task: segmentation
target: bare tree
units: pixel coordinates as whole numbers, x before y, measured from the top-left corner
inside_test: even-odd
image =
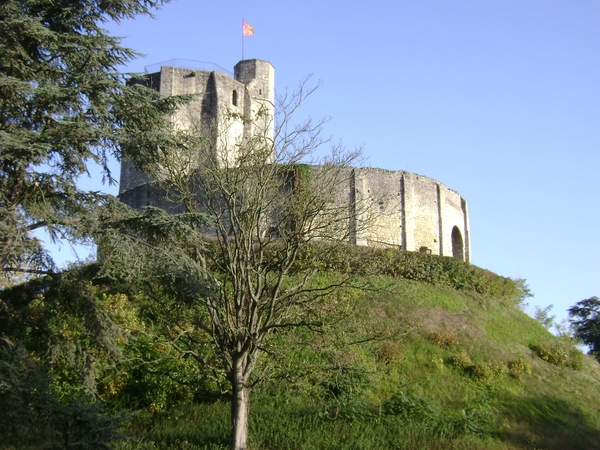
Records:
[[[297,260],[312,241],[324,243],[318,258],[356,232],[356,215],[361,213],[362,223],[369,213],[350,208],[347,198],[353,167],[360,158],[360,151],[347,151],[322,135],[324,120],[316,122],[309,119],[298,125],[293,125],[292,116],[301,104],[314,90],[301,83],[299,91],[278,100],[274,116],[268,114],[273,108],[259,108],[252,120],[261,125],[250,138],[227,141],[229,134],[225,131],[216,136],[208,130],[192,126],[181,127],[176,145],[159,149],[155,155],[129,155],[133,161],[151,175],[164,190],[165,201],[185,205],[186,213],[170,215],[149,208],[141,217],[131,216],[104,229],[100,244],[107,265],[133,276],[136,268],[145,276],[184,280],[184,285],[178,284],[178,293],[204,309],[205,315],[192,322],[172,324],[174,345],[203,364],[207,361],[197,349],[204,337],[208,336],[220,360],[230,386],[232,427],[231,449],[245,449],[247,444],[249,400],[253,372],[264,351],[268,336],[276,329],[310,325],[315,315],[314,307],[317,300],[340,285],[316,286],[310,282],[317,269],[309,263],[299,268]],[[243,119],[233,114],[227,114],[221,119],[220,130]]]

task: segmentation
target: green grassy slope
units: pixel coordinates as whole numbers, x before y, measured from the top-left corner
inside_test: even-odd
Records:
[[[441,286],[378,275],[358,279],[366,288],[361,290],[346,290],[327,300],[331,321],[328,333],[316,334],[303,331],[274,335],[272,350],[278,356],[277,363],[261,369],[267,380],[254,390],[251,400],[250,449],[432,449],[441,448],[478,449],[600,449],[600,365],[592,359],[574,351],[570,342],[553,337],[538,323],[505,299],[467,289],[461,291]],[[121,449],[164,448],[177,449],[226,448],[228,428],[228,404],[217,401],[213,403],[179,405],[151,416],[143,414],[132,426],[132,430],[142,441],[119,444]],[[342,275],[330,272],[321,276],[328,280]]]

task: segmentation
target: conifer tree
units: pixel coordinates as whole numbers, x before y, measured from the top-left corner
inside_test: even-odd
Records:
[[[600,362],[600,299],[596,296],[577,302],[575,305],[568,309],[571,325],[574,331],[574,337],[581,340],[585,345],[589,345],[590,353]]]
[[[155,148],[168,137],[162,124],[182,99],[160,99],[158,94],[140,85],[127,84],[117,68],[137,56],[135,52],[121,46],[119,38],[109,36],[101,25],[145,14],[169,0],[1,0],[0,5],[0,264],[2,273],[11,280],[20,280],[24,274],[47,276],[31,289],[0,289],[0,380],[5,414],[0,414],[0,441],[16,448],[39,448],[42,443],[46,446],[72,446],[103,448],[110,437],[103,416],[77,399],[66,399],[50,388],[53,372],[51,356],[61,352],[57,347],[65,343],[76,349],[74,364],[84,361],[82,380],[93,374],[93,361],[83,342],[72,342],[50,325],[57,320],[80,322],[86,335],[97,333],[96,342],[102,346],[108,330],[86,279],[68,283],[69,273],[60,273],[36,231],[43,229],[53,238],[65,238],[72,242],[87,238],[100,213],[106,216],[116,202],[111,196],[78,189],[77,178],[87,173],[92,162],[102,168],[106,180],[113,181],[106,161],[112,153],[118,156],[121,147],[150,146]],[[83,383],[74,391],[93,394]],[[79,289],[89,289],[83,296]]]
[[[13,274],[18,272],[51,273],[55,271],[52,259],[35,233],[39,229],[44,229],[54,238],[82,239],[85,235],[86,219],[110,199],[95,192],[83,192],[75,185],[79,176],[86,174],[91,163],[99,164],[104,170],[105,179],[112,180],[107,164],[108,155],[117,151],[124,136],[139,135],[140,146],[160,135],[160,121],[178,99],[173,98],[159,101],[156,94],[140,86],[125,86],[123,76],[116,69],[136,56],[134,51],[120,46],[119,38],[109,36],[101,27],[102,23],[130,18],[138,14],[150,14],[151,9],[164,4],[165,0],[5,0],[0,3],[0,262],[3,272]]]

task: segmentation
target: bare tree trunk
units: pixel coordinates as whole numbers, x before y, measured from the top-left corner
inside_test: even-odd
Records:
[[[232,450],[246,450],[248,431],[249,395],[249,391],[247,385],[247,381],[244,375],[242,365],[242,361],[237,360],[234,367],[231,380],[233,392],[233,396],[231,406],[231,418],[232,422],[231,443]]]

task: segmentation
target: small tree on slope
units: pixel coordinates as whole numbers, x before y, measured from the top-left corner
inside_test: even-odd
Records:
[[[363,211],[349,211],[347,200],[340,199],[340,192],[345,191],[351,175],[351,164],[360,156],[358,151],[347,152],[333,144],[324,158],[317,155],[331,143],[321,137],[323,122],[315,123],[309,120],[295,127],[291,122],[291,116],[310,92],[302,84],[298,94],[279,100],[274,121],[275,139],[267,135],[269,127],[244,142],[235,142],[236,159],[217,153],[212,136],[204,130],[181,129],[177,146],[160,148],[162,159],[154,161],[155,155],[129,154],[132,161],[151,175],[165,190],[166,198],[185,206],[186,213],[169,215],[155,208],[146,209],[139,217],[130,211],[123,220],[110,222],[98,238],[105,257],[106,273],[133,281],[137,278],[148,293],[159,283],[197,313],[193,316],[178,317],[174,307],[165,308],[163,319],[169,326],[172,344],[202,365],[208,364],[204,349],[208,346],[213,349],[229,384],[228,390],[231,400],[231,449],[246,449],[250,391],[254,381],[251,376],[264,352],[269,334],[279,329],[315,325],[318,299],[340,286],[331,284],[316,286],[310,282],[317,269],[304,261],[300,270],[296,264],[301,253],[315,240],[323,241],[322,252],[349,238],[356,214],[368,215]],[[304,163],[319,164],[312,169]]]

